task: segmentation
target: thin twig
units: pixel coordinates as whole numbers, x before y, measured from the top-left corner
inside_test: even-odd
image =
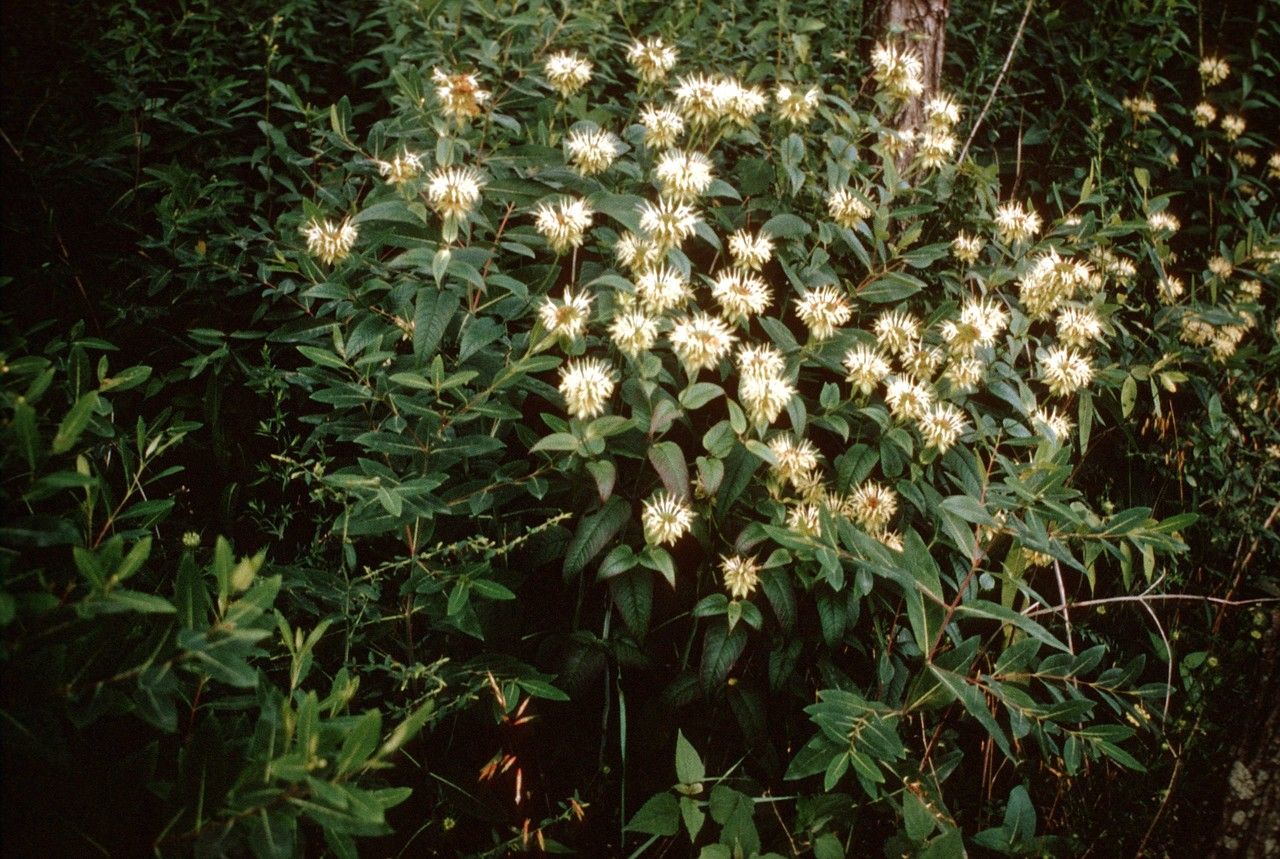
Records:
[[[1167,666],[1166,683],[1166,691],[1162,711],[1162,722],[1167,720],[1172,691],[1173,663],[1174,658],[1169,640],[1154,610],[1145,600],[1140,603],[1151,617],[1159,632],[1165,648]]]
[[[1071,620],[1069,610],[1068,602],[1061,570],[1059,560],[1055,557],[1053,563],[1058,587],[1062,604],[1061,608],[1065,626],[1069,653],[1075,654]]]
[[[992,105],[1012,61],[1015,52],[1022,38],[1029,15],[1035,0],[1027,0],[1026,6],[1014,38],[995,83],[957,159],[957,163],[962,163],[974,139],[979,128]]]
[[[1232,600],[1192,594],[1145,594],[1133,595],[1072,602],[1070,608],[1077,608],[1114,603],[1133,602],[1145,603],[1146,601],[1165,600],[1206,602],[1225,606],[1238,607],[1252,605],[1280,603],[1280,597],[1270,597],[1240,600]],[[1060,613],[1065,606],[1060,606],[1038,608],[1021,612],[1027,617],[1035,617],[1047,614]]]

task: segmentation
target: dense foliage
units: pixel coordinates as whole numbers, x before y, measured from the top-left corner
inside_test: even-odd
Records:
[[[894,121],[917,85],[909,34],[879,32],[873,11],[808,3],[358,2],[132,3],[29,21],[30,49],[6,48],[4,108],[7,183],[0,546],[5,818],[4,848],[13,855],[154,852],[160,855],[481,855],[564,850],[590,855],[1171,855],[1212,836],[1280,567],[1280,365],[1277,105],[1280,20],[1273,5],[1101,2],[1053,11],[1019,3],[952,3],[944,94],[929,101],[921,130]],[[51,65],[41,46],[81,43],[75,63]]]

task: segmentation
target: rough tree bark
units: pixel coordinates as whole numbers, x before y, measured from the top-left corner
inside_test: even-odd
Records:
[[[1245,704],[1252,715],[1238,745],[1228,780],[1228,789],[1211,859],[1261,859],[1280,856],[1280,609],[1271,613],[1271,624],[1265,637],[1255,695]]]
[[[923,104],[940,89],[945,47],[945,28],[949,10],[949,0],[885,0],[881,8],[881,28],[887,34],[901,30],[904,45],[912,48],[919,53],[923,66],[923,80],[925,87],[923,95],[907,102],[897,119],[897,127],[902,130],[919,130],[923,124]]]

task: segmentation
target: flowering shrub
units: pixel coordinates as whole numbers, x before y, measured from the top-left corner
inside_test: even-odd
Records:
[[[276,264],[269,297],[306,311],[290,340],[310,339],[293,380],[324,406],[315,433],[342,466],[321,479],[346,497],[334,533],[395,538],[412,571],[401,593],[439,596],[438,623],[487,637],[485,602],[540,588],[545,566],[482,585],[488,572],[452,573],[412,561],[433,541],[451,542],[478,528],[494,536],[570,516],[557,555],[577,603],[570,632],[581,637],[557,670],[567,689],[581,689],[582,647],[667,675],[669,704],[728,702],[749,744],[764,742],[771,719],[805,740],[794,714],[808,702],[812,737],[770,772],[836,789],[847,783],[905,817],[910,841],[947,844],[959,837],[945,780],[969,755],[960,725],[972,720],[1000,753],[1015,760],[1032,748],[1069,775],[1102,758],[1139,768],[1122,744],[1168,695],[1164,684],[1143,681],[1142,660],[1111,665],[1105,646],[1077,641],[1069,608],[1074,595],[1157,575],[1195,515],[1153,519],[1149,508],[1099,510],[1073,485],[1072,469],[1099,426],[1123,416],[1098,412],[1099,397],[1132,408],[1132,375],[1122,361],[1136,332],[1175,317],[1192,346],[1238,342],[1248,327],[1202,328],[1178,302],[1168,242],[1179,228],[1163,197],[1134,212],[1085,186],[1051,218],[1043,201],[1004,198],[982,170],[952,163],[965,106],[950,94],[932,98],[919,133],[892,125],[897,107],[923,89],[912,49],[894,40],[877,46],[866,86],[779,70],[742,81],[729,69],[691,64],[660,36],[586,53],[588,24],[492,58],[481,46],[422,56],[394,71],[396,112],[371,126],[359,144],[341,104],[332,111],[318,193],[280,222],[282,242],[297,249]],[[659,798],[628,825],[632,833],[673,834],[682,807],[693,838],[706,803],[691,791],[678,804]],[[346,255],[292,240],[298,217],[306,231],[339,221],[360,233]],[[1239,252],[1265,269],[1275,246],[1255,238]],[[751,849],[759,840],[726,826],[722,843]],[[1183,376],[1168,368],[1152,376],[1172,390]],[[674,658],[661,642],[686,640]]]

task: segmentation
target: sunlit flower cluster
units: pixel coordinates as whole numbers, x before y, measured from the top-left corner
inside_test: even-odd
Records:
[[[572,417],[582,420],[593,418],[603,413],[615,387],[613,368],[608,362],[598,359],[570,360],[560,371],[561,381],[558,389],[566,402],[567,411]]]
[[[1127,97],[1122,100],[1122,104],[1132,115],[1137,124],[1145,124],[1157,113],[1156,103],[1151,98],[1144,96],[1137,97]]]
[[[1088,385],[1093,377],[1092,365],[1087,357],[1076,350],[1068,347],[1054,346],[1046,350],[1040,362],[1040,376],[1054,396],[1067,396]]]
[[[474,210],[480,200],[481,190],[486,183],[484,176],[475,168],[468,166],[438,168],[428,176],[427,197],[429,205],[443,218],[458,221],[463,219]]]
[[[882,89],[895,99],[903,100],[921,95],[924,91],[923,72],[923,64],[916,53],[892,44],[886,45],[876,43],[871,58],[874,78]]]
[[[1240,137],[1244,132],[1246,128],[1246,123],[1243,117],[1236,114],[1227,114],[1223,116],[1220,124],[1224,135],[1228,141],[1233,141]]]
[[[543,235],[554,252],[560,254],[580,246],[584,239],[586,229],[592,224],[593,212],[585,202],[579,199],[565,198],[553,204],[540,203],[535,210],[535,228]]]
[[[400,186],[407,184],[419,176],[422,170],[422,161],[419,155],[409,152],[405,152],[395,156],[391,161],[375,161],[380,175],[390,184]]]
[[[869,395],[889,374],[892,368],[884,356],[877,350],[865,345],[858,345],[846,352],[843,362],[848,372],[846,378],[864,396]]]
[[[699,370],[713,366],[731,350],[735,337],[721,319],[696,311],[693,315],[677,320],[668,336],[674,352],[685,368],[690,377],[696,376]]]
[[[660,199],[656,204],[646,200],[639,207],[641,229],[662,251],[679,245],[694,232],[700,220],[696,210],[690,205],[667,199]]]
[[[1042,226],[1041,218],[1035,210],[1017,201],[1011,201],[998,207],[995,215],[996,233],[998,239],[1008,244],[1028,241],[1038,234]]]
[[[1201,78],[1208,86],[1216,85],[1226,80],[1230,73],[1230,67],[1227,61],[1219,57],[1213,56],[1203,57],[1198,67]]]
[[[673,145],[683,132],[685,124],[682,116],[670,108],[647,105],[640,112],[639,121],[644,129],[644,142],[647,147],[659,149]]]
[[[797,487],[805,485],[809,480],[809,476],[818,468],[818,451],[807,439],[802,439],[798,442],[789,434],[780,434],[770,440],[768,446],[774,457],[772,469],[779,479],[788,482]]]
[[[1092,273],[1086,262],[1070,257],[1061,257],[1054,248],[1036,257],[1031,267],[1019,282],[1019,298],[1028,315],[1033,319],[1044,319],[1051,315],[1089,282]]]
[[[739,555],[721,557],[721,570],[725,588],[733,599],[738,600],[747,599],[754,591],[759,583],[759,575],[760,569],[758,561],[753,557],[744,557]]]
[[[833,287],[823,286],[809,291],[795,301],[797,315],[808,328],[811,336],[817,340],[826,339],[833,335],[836,329],[849,320],[852,314],[852,308],[842,293]]]
[[[778,116],[785,121],[798,125],[804,125],[811,121],[821,101],[821,89],[811,86],[806,89],[794,88],[791,84],[781,83],[776,87],[775,96]]]
[[[922,437],[927,445],[936,449],[941,453],[945,453],[947,449],[953,445],[968,428],[968,422],[963,413],[955,406],[949,403],[940,403],[929,408],[917,422]]]
[[[827,198],[828,212],[832,219],[841,226],[852,229],[859,223],[872,215],[872,208],[849,188],[840,188],[832,191]]]
[[[636,71],[641,80],[647,83],[661,82],[674,67],[678,60],[678,53],[675,47],[667,44],[659,37],[652,37],[645,40],[637,40],[629,48],[626,55],[628,61]]]
[[[1207,127],[1213,123],[1217,117],[1217,112],[1213,105],[1207,102],[1201,102],[1194,107],[1192,115],[1194,124],[1200,127]]]
[[[351,224],[349,219],[344,219],[340,222],[312,220],[302,230],[307,243],[308,251],[326,264],[332,265],[346,258],[353,247],[358,236],[358,231],[355,225]]]
[[[747,270],[735,267],[721,271],[714,280],[712,286],[712,296],[719,305],[724,316],[731,319],[739,319],[756,315],[767,309],[771,301],[769,286],[758,276]]]
[[[623,149],[621,142],[613,133],[595,127],[584,127],[571,130],[564,140],[568,162],[583,175],[593,175],[606,171]]]
[[[480,88],[478,78],[472,73],[449,74],[437,68],[432,71],[432,78],[442,114],[460,123],[479,114],[484,104],[492,94]]]
[[[652,545],[674,545],[691,527],[696,515],[685,500],[665,492],[659,492],[643,503],[642,522],[646,542]]]
[[[712,161],[702,152],[686,152],[676,149],[665,151],[659,158],[653,171],[663,195],[674,202],[691,202],[706,192],[714,179],[714,171]]]
[[[959,261],[971,265],[977,261],[985,245],[984,240],[979,236],[971,236],[962,231],[952,240],[952,254]]]
[[[753,234],[744,229],[735,231],[729,238],[728,242],[729,250],[736,266],[758,272],[771,259],[773,248],[773,239],[764,232]]]
[[[589,320],[592,301],[590,296],[582,292],[574,293],[570,288],[566,288],[562,301],[557,302],[548,297],[539,308],[539,318],[543,326],[549,333],[571,340],[575,339],[582,335],[586,329]]]
[[[566,97],[575,93],[584,87],[591,79],[593,68],[591,63],[570,51],[554,53],[545,60],[543,70],[549,84],[560,95]]]

